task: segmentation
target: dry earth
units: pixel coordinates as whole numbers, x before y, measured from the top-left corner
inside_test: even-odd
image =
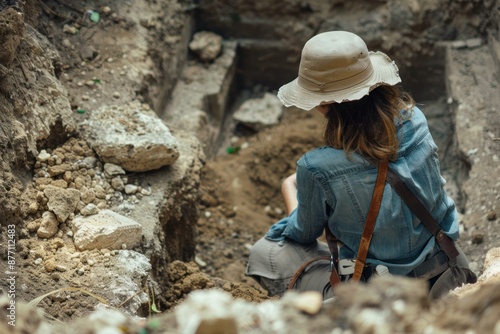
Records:
[[[25,272],[18,282],[18,297],[26,302],[46,293],[69,285],[86,289],[96,288],[84,285],[82,268],[88,268],[94,277],[120,276],[127,273],[109,273],[109,266],[125,253],[105,249],[90,251],[75,259],[75,251],[69,227],[62,224],[54,238],[44,240],[36,236],[46,203],[40,193],[47,184],[34,180],[43,164],[36,165],[36,153],[43,149],[70,165],[84,158],[96,158],[95,154],[78,135],[78,124],[85,120],[92,111],[105,104],[125,104],[133,99],[158,111],[164,107],[172,88],[159,72],[174,77],[178,75],[169,65],[178,52],[178,43],[184,33],[182,24],[192,9],[191,4],[171,0],[162,5],[152,1],[122,4],[116,1],[85,1],[74,5],[58,1],[28,1],[24,8],[26,17],[56,48],[60,57],[54,57],[53,68],[68,94],[70,105],[59,107],[66,110],[57,135],[37,143],[36,148],[14,138],[14,143],[28,168],[20,166],[4,174],[3,179],[9,190],[2,199],[2,204],[12,216],[4,217],[10,221],[21,221],[18,264]],[[287,110],[279,124],[255,134],[239,126],[224,140],[218,155],[207,160],[202,172],[195,257],[189,262],[174,261],[163,272],[170,285],[163,296],[157,295],[158,306],[162,311],[178,305],[193,290],[218,287],[236,297],[252,302],[267,300],[266,294],[244,272],[250,246],[265,233],[268,227],[283,215],[284,209],[279,190],[282,179],[295,171],[295,163],[303,153],[322,144],[321,135],[325,120],[318,115],[296,110]],[[498,194],[488,203],[473,203],[481,208],[476,221],[462,221],[463,232],[460,242],[478,272],[482,274],[484,257],[487,250],[499,246],[500,227],[498,221]],[[425,18],[432,21],[441,19],[463,28],[454,34],[441,25],[424,37],[415,40],[396,31],[383,43],[387,50],[396,50],[397,46],[389,41],[399,40],[408,47],[399,56],[403,63],[413,61],[412,52],[427,53],[436,36],[442,33],[442,39],[475,37],[476,31],[484,28],[474,15],[470,25],[464,13],[452,17]],[[63,320],[76,320],[94,310],[96,299],[77,292],[61,293],[43,300],[40,304],[47,316]],[[102,172],[102,165],[97,162],[91,168],[78,167],[77,173],[66,180],[64,174],[51,176],[51,181],[72,183],[80,176],[85,187],[93,187],[90,179]],[[482,59],[469,55],[478,51],[470,50],[468,54],[455,54],[457,63],[469,62],[470,73],[484,73],[484,78],[492,74]],[[94,198],[90,201],[102,209],[133,201],[123,190],[121,197]],[[146,190],[140,197],[147,199],[149,186],[141,174],[127,174],[127,182]],[[249,8],[241,2],[215,3],[223,14],[238,8],[243,16]],[[463,330],[472,322],[454,323],[453,317],[443,316],[440,321],[450,332]],[[475,312],[482,307],[478,304],[489,293],[484,291],[477,298],[469,297],[469,310],[457,308],[455,312]],[[491,81],[476,80],[478,95],[491,91]],[[145,36],[143,41],[148,51],[123,41],[134,40],[138,31]],[[144,302],[129,308],[143,316],[151,313]],[[498,183],[498,157],[489,166],[493,182]],[[325,311],[329,317],[338,316],[345,305],[340,304]],[[100,22],[89,21],[88,9],[101,11]],[[498,142],[494,142],[482,158],[498,155]],[[312,1],[307,10],[317,14],[322,7],[321,2]],[[337,9],[367,11],[359,6],[335,4]],[[195,70],[207,68],[190,55],[189,63]],[[302,39],[311,31],[311,23],[298,28]],[[487,130],[498,138],[498,124],[491,122]],[[453,2],[444,16],[450,16],[461,8]],[[481,108],[495,119],[499,111],[488,106]],[[326,330],[330,323],[317,323],[316,331]],[[277,12],[277,8],[262,6],[262,13]],[[468,182],[469,196],[479,190]],[[392,1],[390,11],[397,12],[400,8]],[[426,8],[433,8],[440,2],[429,1]],[[241,149],[235,154],[227,153],[229,147]],[[164,326],[173,326],[174,321],[167,317]],[[411,1],[411,11],[417,11],[418,3]],[[425,305],[418,295],[409,298]],[[491,96],[483,96],[478,103],[485,103]],[[260,86],[251,95],[269,88]],[[324,28],[335,24],[326,19]],[[137,269],[141,280],[142,270],[147,271],[147,267]],[[20,30],[22,26],[12,25],[9,29]],[[297,321],[307,322],[307,318],[298,317]],[[128,302],[123,295],[122,306]],[[371,330],[359,327],[360,332]],[[2,10],[9,7],[2,2]],[[492,329],[494,321],[487,322]],[[43,82],[39,90],[44,93]],[[54,160],[51,165],[61,165]],[[16,211],[20,202],[22,210]],[[490,299],[485,305],[495,303]],[[29,206],[37,202],[37,208]],[[421,328],[406,328],[416,331]]]

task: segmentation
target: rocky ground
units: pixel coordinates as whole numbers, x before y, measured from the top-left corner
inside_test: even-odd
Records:
[[[478,274],[483,274],[482,284],[459,291],[463,299],[457,304],[455,296],[430,306],[419,282],[392,280],[373,284],[371,291],[364,286],[344,287],[337,292],[341,302],[322,306],[314,296],[290,296],[280,301],[270,300],[258,285],[244,275],[249,248],[285,212],[279,189],[283,178],[295,171],[295,163],[304,152],[320,145],[324,120],[321,115],[298,110],[276,111],[272,96],[263,95],[290,75],[279,72],[295,66],[291,55],[283,65],[266,60],[290,51],[273,42],[252,39],[243,32],[269,23],[255,19],[253,9],[238,1],[195,4],[174,0],[159,4],[153,1],[120,2],[85,1],[75,5],[58,1],[27,1],[23,6],[1,1],[0,38],[17,53],[0,52],[3,79],[1,86],[0,145],[11,148],[2,163],[1,201],[6,221],[18,224],[17,265],[22,273],[17,280],[17,299],[34,302],[44,313],[19,305],[18,332],[72,332],[64,326],[51,327],[41,319],[72,322],[107,304],[123,313],[107,311],[73,325],[83,333],[120,327],[124,332],[194,332],[209,308],[217,320],[206,332],[215,333],[221,327],[232,333],[309,331],[342,333],[403,332],[464,332],[472,327],[479,333],[497,329],[498,285],[487,286],[498,274],[495,251],[485,265],[486,251],[500,246],[498,160],[498,85],[486,38],[476,38],[484,26],[476,13],[466,20],[480,2],[474,1],[464,8],[452,3],[445,12],[434,10],[445,2],[430,1],[424,6],[410,1],[406,6],[390,0],[386,7],[369,9],[348,3],[333,6],[344,14],[337,22],[325,16],[326,5],[313,1],[299,8],[292,0],[283,15],[312,15],[320,22],[298,21],[284,24],[302,40],[316,29],[362,29],[369,41],[397,54],[405,72],[430,73],[446,77],[445,84],[430,79],[423,84],[433,88],[422,90],[413,82],[407,87],[415,90],[439,146],[447,188],[462,212],[460,243]],[[193,28],[188,28],[194,8],[207,15],[198,18],[198,26],[212,24],[215,30],[223,30],[226,15],[240,28],[224,33],[239,43],[215,37],[214,45],[193,45],[186,56]],[[133,147],[120,144],[121,136],[109,144],[99,139],[107,131],[141,137],[156,130],[148,125],[168,126],[174,140],[149,147],[156,135]],[[432,44],[437,40],[457,39],[438,67],[413,65],[415,52],[426,56],[436,52]],[[269,124],[254,124],[243,116],[248,109],[254,112],[274,113]],[[115,229],[111,238],[104,237],[103,227],[92,222],[93,216],[127,228]],[[258,70],[248,64],[255,51],[272,51]],[[260,9],[265,18],[276,14],[274,5],[261,3]],[[223,292],[190,297],[192,290],[216,288]],[[164,312],[163,317],[137,321],[122,314],[145,317]],[[256,77],[266,78],[268,85],[242,83]],[[394,25],[400,22],[403,29],[383,28],[384,17]],[[352,14],[365,23],[362,28],[353,26]],[[164,155],[160,161],[144,160],[143,152],[148,156]],[[416,38],[408,32],[418,28],[427,31]],[[447,22],[425,30],[426,22]],[[284,39],[279,45],[294,45],[299,42]],[[254,104],[241,105],[250,97],[258,98]],[[105,214],[110,210],[120,215],[115,219]],[[115,156],[129,156],[128,160],[113,160]],[[243,115],[229,116],[239,108]],[[315,315],[314,328],[307,326]],[[389,41],[400,40],[404,48]],[[288,31],[280,26],[278,35]]]

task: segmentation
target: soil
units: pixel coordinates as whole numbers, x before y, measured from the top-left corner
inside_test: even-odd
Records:
[[[174,261],[166,271],[172,288],[162,298],[162,309],[176,307],[192,290],[219,287],[236,297],[255,302],[267,300],[266,292],[244,273],[250,246],[265,234],[270,225],[282,217],[285,210],[280,191],[281,181],[295,171],[296,161],[307,151],[322,145],[323,118],[320,114],[291,109],[286,111],[280,124],[256,133],[237,126],[217,156],[207,161],[202,174],[195,262]],[[122,41],[134,29],[130,17],[142,15],[138,8],[119,11],[118,1],[108,14],[102,15],[99,24],[82,21],[79,34],[68,33],[64,27],[71,15],[81,17],[83,8],[74,8],[57,1],[39,1],[39,9],[34,2],[29,2],[29,11],[39,10],[42,15],[33,20],[60,52],[60,62],[53,65],[70,97],[72,117],[77,124],[83,121],[89,111],[105,102],[122,103],[135,99],[158,108],[164,103],[155,98],[166,93],[157,88],[161,79],[154,74],[141,72],[138,52],[133,45],[119,45],[115,42],[118,35]],[[30,210],[29,206],[43,189],[33,176],[45,171],[36,166],[35,153],[25,158],[29,171],[20,167],[4,174],[2,184],[7,184],[9,191],[2,196],[0,205],[10,208],[8,220],[21,220],[23,214],[15,211],[19,200],[29,219],[25,220],[19,234],[19,265],[25,273],[18,282],[20,299],[28,301],[54,290],[65,287],[61,282],[69,282],[84,289],[75,271],[92,261],[96,275],[107,275],[107,262],[119,254],[107,250],[93,251],[77,258],[71,256],[75,252],[68,226],[61,226],[57,235],[48,242],[33,237],[41,221],[41,212],[46,204],[41,201],[39,208]],[[169,1],[162,22],[155,22],[162,27],[147,38],[164,38],[165,45],[150,49],[150,54],[144,57],[144,62],[154,60],[163,67],[176,51],[167,47],[175,44],[181,33],[185,10],[175,1]],[[74,292],[62,292],[40,302],[47,316],[64,320],[74,320],[95,309],[95,298]],[[81,139],[63,137],[53,142],[40,142],[38,149],[50,149],[50,153],[59,152],[64,162],[71,163],[83,157],[96,157]],[[470,260],[477,263],[477,273],[481,273],[485,250],[476,235],[500,235],[496,217],[493,224],[476,226],[473,234],[464,232],[459,244],[465,245]],[[84,7],[104,9],[101,1],[86,1]],[[95,204],[104,208],[114,204],[95,198]],[[140,22],[146,28],[154,22],[148,20],[148,12]],[[21,143],[22,152],[29,151],[25,143]],[[44,260],[35,267],[34,263],[39,258]],[[64,180],[63,174],[53,180]],[[14,61],[5,58],[2,63]],[[16,24],[11,29],[20,29]],[[12,40],[13,45],[20,42]],[[24,180],[26,187],[19,181]],[[79,175],[85,180],[86,175]]]

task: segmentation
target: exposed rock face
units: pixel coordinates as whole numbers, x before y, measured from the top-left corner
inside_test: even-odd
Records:
[[[73,221],[74,244],[80,250],[101,249],[105,248],[110,249],[122,249],[122,245],[126,245],[127,248],[132,248],[136,246],[140,243],[142,235],[142,226],[133,220],[116,213],[110,210],[102,210],[97,214],[85,217],[76,217]]]
[[[24,16],[11,7],[0,11],[0,155],[2,159],[0,166],[0,208],[1,224],[18,224],[26,213],[28,207],[23,193],[25,189],[21,179],[28,177],[34,157],[38,155],[36,144],[52,136],[54,140],[64,137],[68,131],[73,131],[75,127],[71,115],[71,110],[66,90],[57,79],[55,66],[60,64],[59,56],[47,39],[30,26],[23,23]]]
[[[122,106],[104,107],[93,112],[84,131],[84,135],[92,147],[104,162],[115,164],[127,171],[136,172],[143,172],[157,169],[161,167],[173,164],[179,156],[178,144],[167,126],[149,109],[136,102],[133,102]]]
[[[283,107],[278,98],[274,95],[266,92],[263,97],[250,99],[244,102],[236,112],[233,117],[235,120],[256,131],[258,131],[278,123],[282,115]]]

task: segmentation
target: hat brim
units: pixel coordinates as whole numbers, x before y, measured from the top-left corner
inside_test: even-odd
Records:
[[[364,96],[369,94],[370,91],[379,86],[384,85],[395,85],[401,82],[398,69],[395,63],[385,54],[381,52],[370,52],[370,58],[374,71],[367,79],[351,87],[334,91],[326,92],[314,92],[300,86],[298,82],[298,78],[283,86],[279,90],[277,96],[282,103],[287,107],[295,106],[305,110],[310,110],[319,105],[344,102],[358,100]]]

